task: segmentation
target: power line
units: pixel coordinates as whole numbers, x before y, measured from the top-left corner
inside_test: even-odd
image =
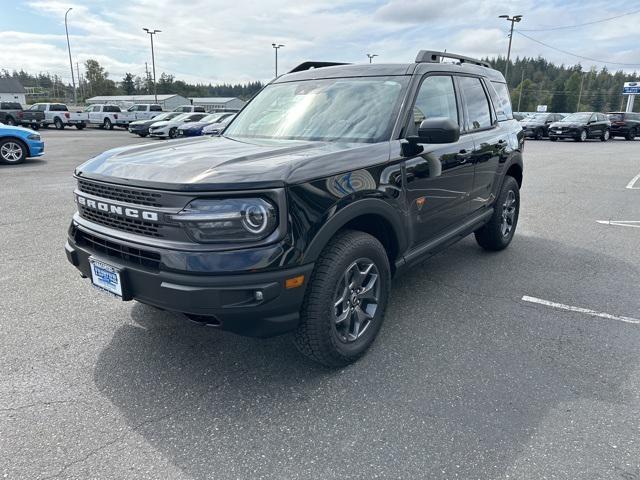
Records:
[[[514,30],[514,32],[528,39],[553,50],[572,56],[578,58],[608,65],[613,65],[631,67],[640,67],[640,64],[614,62],[596,59],[590,57],[584,56],[571,52],[558,48],[543,42],[532,37],[518,30]]]
[[[640,13],[640,9],[637,10],[618,15],[602,19],[579,24],[559,26],[555,27],[543,28],[526,29],[522,29],[519,31],[532,32],[539,32],[552,31],[566,29],[577,28],[605,22],[616,19],[635,14]]]

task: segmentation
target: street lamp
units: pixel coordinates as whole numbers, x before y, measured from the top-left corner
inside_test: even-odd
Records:
[[[66,11],[65,16],[65,26],[66,38],[68,47],[68,51],[72,80],[74,96],[74,104],[77,105],[77,94],[74,75],[71,55],[69,37],[68,32],[67,21],[67,17],[68,13],[73,9],[71,8],[70,8]]]
[[[157,90],[156,77],[155,66],[154,49],[153,36],[156,34],[162,32],[159,30],[151,30],[147,28],[143,28],[144,31],[150,35],[151,42],[152,60],[153,71],[154,93],[155,103],[158,104],[157,95]]]
[[[272,43],[272,46],[275,50],[275,77],[279,76],[278,75],[278,52],[279,48],[281,48],[285,46],[286,45],[280,44]]]
[[[379,56],[376,54],[370,54],[368,53],[366,54],[369,59],[369,63],[372,63],[372,60],[373,58]]]
[[[509,38],[509,42],[508,51],[505,70],[505,80],[509,81],[508,80],[508,73],[510,58],[514,24],[520,22],[522,19],[522,15],[515,15],[511,17],[508,15],[501,15],[497,18],[503,18],[510,22],[511,22]]]

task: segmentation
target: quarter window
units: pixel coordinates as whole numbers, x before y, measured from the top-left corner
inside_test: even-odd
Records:
[[[454,86],[452,76],[428,76],[423,82],[417,95],[413,111],[413,121],[414,133],[422,121],[428,118],[445,117],[450,119],[457,124],[459,124],[459,120]]]
[[[473,77],[459,77],[460,85],[462,92],[465,99],[468,117],[468,126],[469,130],[475,130],[492,127],[491,112],[488,100],[480,79]]]

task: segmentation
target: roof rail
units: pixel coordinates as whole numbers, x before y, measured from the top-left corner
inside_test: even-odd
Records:
[[[448,58],[457,60],[461,63],[468,63],[489,68],[492,68],[489,63],[473,58],[451,53],[426,50],[419,51],[415,61],[417,63],[442,63],[442,58]]]
[[[291,73],[298,72],[318,68],[333,66],[343,65],[347,65],[349,63],[331,62],[309,61],[300,64],[287,73]]]

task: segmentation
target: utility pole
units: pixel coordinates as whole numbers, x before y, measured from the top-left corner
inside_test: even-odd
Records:
[[[369,63],[371,64],[373,58],[379,56],[376,54],[370,54],[368,53],[366,54],[369,59]]]
[[[280,44],[272,43],[272,47],[274,48],[275,52],[275,77],[279,76],[278,75],[278,50],[286,45]]]
[[[497,18],[503,18],[510,22],[511,22],[509,38],[509,41],[507,57],[505,71],[505,79],[508,83],[508,73],[509,69],[510,57],[512,42],[514,23],[519,23],[522,19],[522,15],[516,15],[510,18],[509,15],[501,15]]]
[[[518,102],[518,106],[517,111],[520,112],[522,95],[523,84],[524,76],[524,68],[522,71],[520,86],[520,89]]]
[[[150,36],[151,40],[152,62],[153,73],[154,89],[154,94],[155,102],[157,105],[157,90],[156,77],[155,66],[154,47],[153,36],[156,34],[162,32],[159,30],[151,30],[147,28],[143,28],[143,30],[147,32]]]
[[[67,16],[69,12],[73,8],[69,8],[65,14],[65,26],[66,38],[68,47],[68,51],[72,80],[74,96],[74,102],[77,106],[77,96],[76,87],[73,68],[70,46],[68,31],[67,22]]]
[[[581,82],[580,87],[578,100],[576,110],[577,113],[580,109],[580,105],[583,87],[584,79],[584,73],[581,78]]]
[[[81,97],[83,96],[82,91],[82,83],[80,75],[79,67],[79,63],[77,61],[76,64],[76,68],[78,83],[78,89],[79,87]]]

